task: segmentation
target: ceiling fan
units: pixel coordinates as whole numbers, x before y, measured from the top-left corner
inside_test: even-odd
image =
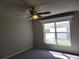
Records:
[[[27,19],[30,18],[33,20],[36,20],[42,17],[42,15],[48,14],[52,13],[50,11],[44,12],[42,12],[38,13],[36,9],[34,8],[36,7],[30,7],[29,14],[30,12],[30,16],[27,17]]]

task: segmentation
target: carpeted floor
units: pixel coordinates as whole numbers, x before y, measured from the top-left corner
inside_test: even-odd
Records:
[[[32,49],[28,51],[26,51],[24,52],[10,58],[8,59],[73,59],[71,58],[76,59],[78,59],[78,57],[73,57],[75,58],[71,57],[67,57],[72,55],[63,54],[58,52],[50,51],[42,49]],[[66,55],[68,56],[65,56]]]

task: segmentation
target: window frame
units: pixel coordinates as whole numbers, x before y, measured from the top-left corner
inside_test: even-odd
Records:
[[[57,32],[56,27],[57,29],[56,24],[58,22],[70,21],[69,22],[69,27],[71,27],[70,23],[71,25],[71,20],[62,20],[60,21],[55,21],[43,23],[43,33],[44,37],[43,35],[44,38],[44,44],[48,44],[46,43],[45,42],[46,42],[45,35],[47,33],[55,33],[55,40],[56,44],[52,44],[55,45],[59,45],[61,44],[58,44],[58,42],[57,39],[58,41],[57,37],[57,33],[69,33],[70,39],[70,46],[71,46],[71,28],[68,30],[70,30],[70,34],[69,32]],[[55,25],[54,24],[55,28],[55,32],[44,32],[44,24],[48,24],[46,23],[54,23]],[[69,46],[69,45],[61,45],[62,46]]]

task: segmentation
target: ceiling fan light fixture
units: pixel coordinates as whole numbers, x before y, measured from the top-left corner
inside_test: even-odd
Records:
[[[32,15],[32,19],[35,20],[39,18],[39,16],[37,15]]]
[[[30,12],[30,16],[26,18],[30,18],[31,16],[31,20],[35,21],[40,19],[41,17],[41,15],[46,14],[50,14],[50,12],[42,12],[38,13],[36,9],[34,8],[36,7],[30,7],[29,14]]]

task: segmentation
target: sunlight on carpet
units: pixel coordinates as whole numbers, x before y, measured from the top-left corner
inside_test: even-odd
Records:
[[[79,59],[79,56],[77,56],[69,54],[57,52],[51,51],[48,52],[50,53],[55,57],[57,57],[63,59]]]

